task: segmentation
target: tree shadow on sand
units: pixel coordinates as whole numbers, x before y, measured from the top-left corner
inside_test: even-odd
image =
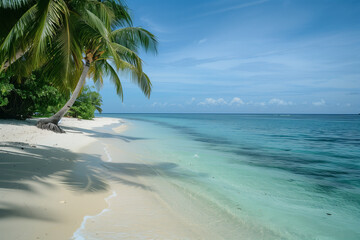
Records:
[[[67,132],[82,134],[86,133],[88,135],[92,137],[99,138],[110,138],[122,140],[126,142],[129,142],[139,140],[148,140],[148,138],[137,137],[122,135],[124,134],[116,134],[108,132],[103,131],[105,130],[97,131],[96,131],[84,128],[74,127],[61,126],[63,130],[64,129]],[[119,125],[114,125],[117,126]]]
[[[0,143],[0,188],[15,189],[30,191],[33,191],[26,182],[28,180],[46,184],[46,178],[65,175],[66,177],[60,180],[70,187],[77,190],[94,191],[107,190],[107,185],[92,167],[93,163],[81,166],[81,169],[77,168],[78,165],[87,154],[77,154],[65,149],[39,145],[36,146],[22,143],[12,142]],[[100,156],[90,156],[92,157],[100,161]],[[85,188],[90,185],[91,185],[91,188]]]
[[[36,127],[36,123],[38,119],[28,119],[24,120],[10,119],[0,119],[0,123],[2,124],[6,124],[10,125],[19,126],[25,125],[28,126],[32,126]]]
[[[1,219],[10,218],[17,218],[34,219],[42,221],[53,222],[57,222],[56,218],[52,217],[51,214],[42,214],[39,206],[30,208],[29,206],[22,206],[10,203],[0,202],[1,207],[0,208],[0,221]]]
[[[48,180],[52,179],[64,185],[72,191],[89,193],[108,190],[109,186],[106,180],[111,180],[123,184],[152,191],[150,187],[136,181],[133,181],[131,177],[157,177],[165,175],[172,178],[189,178],[194,176],[189,173],[185,173],[178,170],[176,164],[170,163],[145,164],[131,163],[122,163],[106,162],[102,161],[100,155],[83,153],[77,154],[65,149],[40,145],[32,145],[14,142],[2,142],[0,145],[0,189],[27,191],[36,194],[35,190],[31,186],[30,182],[38,183],[51,186]],[[10,217],[16,217],[40,219],[45,219],[45,216],[32,215],[8,203],[0,202],[0,219]]]

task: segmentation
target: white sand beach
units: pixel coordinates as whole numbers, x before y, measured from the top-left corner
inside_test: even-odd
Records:
[[[87,239],[84,235],[85,228],[95,234],[97,239],[144,239],[150,237],[154,239],[222,239],[220,235],[208,230],[206,226],[217,226],[216,220],[202,213],[203,206],[197,205],[193,198],[188,198],[168,184],[160,177],[153,177],[159,174],[153,167],[142,162],[141,155],[123,145],[111,142],[117,141],[129,144],[127,137],[120,134],[128,128],[119,119],[105,118],[97,118],[93,121],[64,118],[61,125],[67,134],[59,134],[35,128],[35,120],[20,121],[12,120],[0,120],[0,231],[1,239]],[[110,125],[109,132],[99,132],[95,129]],[[98,221],[92,221],[93,216],[97,216]]]
[[[83,169],[72,169],[75,163],[81,160],[81,148],[97,140],[89,134],[69,129],[74,126],[88,129],[118,122],[118,120],[106,118],[97,119],[90,121],[64,118],[62,124],[67,130],[67,134],[57,134],[53,132],[39,129],[34,126],[35,120],[20,121],[12,120],[0,120],[0,127],[0,218],[0,234],[2,239],[68,239],[79,226],[84,216],[96,214],[107,206],[103,199],[109,195],[109,191],[105,188],[101,191],[92,192],[80,185],[76,190],[77,184],[85,184],[85,179],[76,179],[77,171],[81,172]],[[74,179],[73,183],[69,182],[71,174]]]

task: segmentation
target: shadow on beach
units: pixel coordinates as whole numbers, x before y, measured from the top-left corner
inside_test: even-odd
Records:
[[[77,154],[62,148],[39,145],[30,145],[25,143],[15,142],[2,142],[0,145],[0,189],[25,191],[38,194],[32,187],[31,183],[37,183],[52,187],[49,179],[55,180],[64,185],[71,191],[88,193],[108,190],[109,186],[107,182],[109,180],[134,187],[152,191],[151,187],[145,185],[139,182],[135,177],[159,177],[164,176],[174,178],[188,178],[192,176],[177,170],[177,164],[171,163],[158,163],[154,164],[105,162],[101,160],[101,156],[97,154],[89,154],[85,153]],[[37,214],[33,214],[34,211],[26,211],[19,206],[6,202],[0,201],[0,218],[16,217],[49,220],[48,217]],[[29,205],[26,209],[32,209]]]
[[[62,182],[73,189],[85,191],[98,191],[107,189],[107,185],[92,167],[93,163],[89,165],[82,164],[81,168],[78,168],[82,158],[91,158],[100,162],[100,156],[84,154],[79,155],[65,149],[40,145],[31,145],[23,143],[13,142],[2,142],[0,146],[0,188],[15,189],[29,191],[33,191],[26,182],[28,180],[46,184],[46,178],[60,176],[64,176]]]
[[[110,138],[122,140],[126,142],[129,142],[139,140],[148,140],[148,138],[145,138],[128,136],[120,134],[116,134],[108,132],[104,132],[103,128],[98,128],[102,130],[101,131],[97,131],[84,128],[75,127],[61,126],[62,130],[63,129],[67,132],[82,134],[87,133],[89,136],[97,138]],[[106,127],[113,125],[111,124]]]

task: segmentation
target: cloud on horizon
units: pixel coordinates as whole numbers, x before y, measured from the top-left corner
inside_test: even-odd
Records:
[[[215,99],[213,98],[207,98],[203,101],[198,103],[197,105],[201,105],[199,106],[204,105],[227,105],[227,102],[222,98]]]
[[[322,100],[311,103],[315,106],[322,106],[326,104],[325,100],[324,99],[320,99]]]

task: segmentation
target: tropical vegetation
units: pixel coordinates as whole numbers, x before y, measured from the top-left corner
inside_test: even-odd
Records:
[[[102,104],[102,99],[99,93],[95,91],[91,91],[93,90],[88,86],[85,86],[77,99],[74,104],[67,113],[66,116],[82,119],[93,119],[95,111],[102,112],[101,106]]]
[[[123,91],[120,79],[119,72],[123,73],[141,88],[145,96],[149,97],[151,92],[151,83],[149,78],[142,70],[142,60],[139,56],[139,50],[151,51],[156,53],[157,42],[155,36],[145,29],[132,26],[132,21],[127,8],[125,4],[119,0],[0,0],[0,12],[15,13],[0,33],[0,75],[9,72],[20,80],[36,71],[40,71],[42,76],[54,86],[64,92],[71,93],[69,99],[59,111],[49,118],[40,120],[36,126],[58,132],[64,132],[57,124],[74,104],[87,78],[91,78],[97,87],[101,87],[105,75],[114,83],[117,93],[123,100]],[[9,88],[4,88],[4,92],[8,92]]]
[[[29,77],[23,78],[19,81],[17,78],[7,74],[0,77],[0,118],[20,119],[21,120],[32,117],[49,117],[56,113],[67,101],[69,94],[61,91],[55,87],[45,78],[41,77],[41,73],[38,71],[34,71]],[[89,86],[85,86],[74,104],[67,113],[66,116],[84,119],[93,119],[95,111],[101,112],[102,99],[99,93]]]
[[[25,119],[34,116],[50,116],[58,111],[66,101],[69,95],[60,91],[55,87],[46,79],[41,77],[41,73],[38,71],[34,71],[30,76],[19,79],[8,72],[0,77],[0,118],[4,118]]]

